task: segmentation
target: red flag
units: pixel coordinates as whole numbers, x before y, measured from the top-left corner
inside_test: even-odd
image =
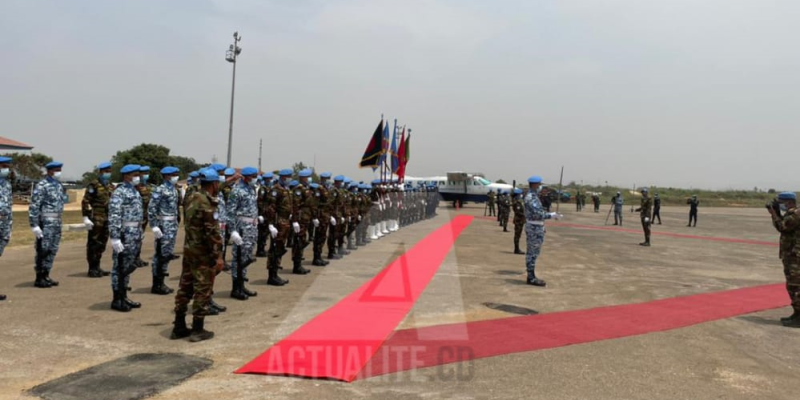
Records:
[[[406,153],[407,145],[406,147],[405,129],[401,135],[400,144],[397,152],[398,156],[399,164],[396,173],[398,178],[401,182],[404,180],[406,163],[407,161]],[[410,133],[409,136],[410,139]]]

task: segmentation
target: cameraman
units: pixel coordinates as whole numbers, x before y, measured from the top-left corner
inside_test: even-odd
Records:
[[[781,233],[779,256],[783,262],[786,281],[786,286],[794,312],[790,317],[780,319],[781,323],[787,327],[800,328],[800,247],[797,246],[796,241],[800,236],[800,211],[797,207],[796,194],[792,192],[781,192],[773,203],[766,206],[771,215],[774,227]]]

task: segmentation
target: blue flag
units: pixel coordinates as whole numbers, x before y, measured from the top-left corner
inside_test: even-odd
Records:
[[[399,161],[398,150],[397,128],[395,125],[395,131],[394,129],[390,152],[391,156],[391,170],[393,174],[396,173],[400,165],[400,159]]]

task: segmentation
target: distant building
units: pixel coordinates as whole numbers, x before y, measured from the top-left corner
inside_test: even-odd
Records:
[[[31,152],[34,147],[27,144],[13,140],[0,136],[0,153],[24,153]]]

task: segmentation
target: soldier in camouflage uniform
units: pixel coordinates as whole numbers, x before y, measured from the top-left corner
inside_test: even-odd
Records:
[[[295,230],[295,237],[292,249],[293,274],[306,274],[311,271],[302,267],[302,262],[304,250],[308,245],[308,234],[311,230],[312,220],[315,219],[311,209],[313,200],[316,200],[314,193],[309,186],[309,179],[313,172],[309,169],[305,169],[298,172],[299,183],[292,190],[293,195],[292,200],[297,213],[296,220],[299,225],[299,230]]]
[[[512,202],[512,207],[514,214],[513,222],[514,224],[514,254],[526,254],[520,250],[519,243],[522,232],[526,222],[525,216],[524,205],[522,201],[522,190],[514,187],[514,194]]]
[[[640,216],[643,228],[645,238],[644,242],[640,243],[641,246],[650,246],[651,227],[652,221],[652,199],[648,196],[649,191],[645,186],[641,190],[642,195],[641,204],[640,208],[639,208],[634,211],[640,212]]]
[[[227,220],[226,225],[231,233],[230,237],[233,244],[231,270],[233,288],[231,292],[231,298],[242,300],[257,296],[257,292],[247,289],[244,284],[248,265],[254,263],[253,252],[257,239],[257,225],[265,219],[258,215],[257,195],[255,189],[255,184],[258,172],[257,168],[247,167],[241,170],[242,180],[229,186],[231,190],[226,201],[226,212]]]
[[[144,212],[143,216],[142,233],[142,242],[144,239],[144,231],[149,224],[147,212],[151,198],[152,190],[151,186],[148,184],[150,167],[148,166],[140,166],[140,183],[135,187],[142,199]],[[141,245],[138,250],[139,253],[136,256],[136,263],[137,267],[144,267],[149,265],[149,263],[144,261],[141,257]]]
[[[268,255],[267,267],[268,271],[268,285],[278,286],[282,286],[290,282],[278,276],[278,271],[281,267],[282,258],[287,251],[286,246],[289,235],[290,229],[294,229],[296,234],[299,230],[299,225],[295,220],[297,213],[294,207],[292,195],[288,187],[291,181],[291,177],[294,172],[290,169],[284,169],[279,172],[279,181],[277,185],[274,185],[270,194],[272,206],[268,207],[267,214],[268,228],[271,234],[272,238],[270,249]]]
[[[359,210],[361,218],[360,225],[361,231],[357,245],[364,246],[370,242],[368,235],[368,229],[371,223],[370,218],[371,199],[370,198],[370,186],[367,184],[363,184],[361,188]]]
[[[502,195],[499,200],[500,216],[500,224],[503,228],[503,232],[508,232],[507,227],[508,222],[510,215],[511,204],[508,191],[503,191]]]
[[[488,195],[487,193],[488,212],[488,216],[496,216],[495,206],[497,197],[493,190],[489,190]]]
[[[11,238],[13,219],[12,206],[13,202],[12,193],[12,183],[13,178],[11,168],[12,158],[8,157],[0,156],[0,258]],[[7,295],[0,294],[0,301],[5,300]]]
[[[164,182],[153,190],[147,210],[147,214],[155,240],[155,253],[152,260],[152,281],[151,294],[167,295],[173,293],[173,289],[165,285],[165,278],[169,276],[168,265],[172,258],[179,226],[179,194],[175,186],[179,178],[179,169],[168,165],[160,170]]]
[[[114,187],[111,181],[111,162],[103,162],[97,166],[98,177],[87,185],[81,205],[84,224],[89,228],[86,248],[87,252],[88,276],[94,278],[108,276],[109,272],[101,269],[100,264],[102,256],[106,248],[108,240],[108,205]]]
[[[346,233],[347,245],[347,250],[357,250],[355,237],[355,233],[358,227],[359,218],[358,205],[359,201],[358,196],[358,184],[351,181],[348,187],[348,217],[348,228]]]
[[[529,190],[524,197],[524,210],[526,222],[525,227],[527,242],[526,262],[527,278],[527,284],[542,287],[546,286],[546,282],[538,278],[535,273],[536,262],[541,251],[545,236],[545,231],[544,220],[549,219],[559,219],[563,216],[554,212],[549,213],[545,211],[539,199],[539,194],[542,178],[538,176],[531,176],[528,180],[529,186]]]
[[[772,218],[773,226],[781,233],[780,242],[779,257],[782,259],[786,281],[786,287],[794,313],[790,316],[781,319],[781,323],[786,327],[800,328],[800,211],[797,207],[796,193],[790,192],[783,192],[778,195],[777,201],[779,202],[780,210],[784,212],[783,216],[772,207],[768,207]]]
[[[345,225],[345,220],[343,211],[345,200],[341,189],[344,179],[344,175],[338,175],[334,177],[334,185],[329,187],[331,211],[331,225],[328,239],[329,259],[340,259],[344,255],[339,249],[338,243]]]
[[[136,268],[136,259],[141,250],[143,222],[144,216],[143,201],[136,187],[141,184],[140,165],[125,165],[121,170],[123,181],[113,192],[109,205],[109,232],[113,251],[113,266],[111,274],[111,285],[113,294],[112,309],[127,313],[133,308],[138,308],[142,305],[127,298],[127,288],[130,279],[130,275]]]
[[[47,171],[47,177],[38,183],[34,188],[29,207],[29,222],[36,240],[36,250],[35,265],[36,277],[35,286],[41,288],[48,288],[54,286],[58,286],[59,282],[51,279],[49,275],[52,268],[54,259],[58,251],[61,237],[63,205],[68,202],[66,191],[60,182],[63,163],[57,162],[50,162],[45,167]]]
[[[214,334],[204,329],[204,317],[210,314],[210,304],[216,275],[221,271],[223,266],[221,253],[222,239],[217,202],[220,184],[217,172],[213,169],[208,168],[201,171],[201,188],[185,199],[185,238],[180,283],[175,300],[175,320],[170,339],[178,339],[188,337],[190,341],[196,342],[213,338]],[[187,327],[185,319],[189,303],[192,299],[193,322],[191,331]]]
[[[259,221],[264,221],[266,202],[266,197],[271,189],[272,186],[273,172],[267,172],[261,176],[262,181],[257,191],[257,199],[258,213],[260,217]],[[267,239],[269,234],[266,222],[260,222],[258,225],[258,231],[256,257],[267,257],[266,248]]]
[[[321,218],[320,197],[321,199],[320,184],[312,182],[308,185],[311,193],[308,200],[308,205],[311,216],[311,224],[309,228],[308,242],[312,245],[313,256],[312,265],[319,266],[325,266],[327,263],[322,259],[321,252],[321,247],[318,252],[318,237],[321,233]]]
[[[319,226],[316,231],[314,243],[314,253],[319,255],[314,257],[318,262],[312,262],[312,265],[319,266],[326,266],[330,262],[323,260],[321,255],[326,244],[328,245],[328,253],[327,257],[329,260],[338,258],[330,244],[329,237],[332,224],[336,223],[335,219],[332,215],[332,202],[330,178],[332,174],[329,172],[323,172],[320,176],[321,181],[317,190],[319,202]]]

